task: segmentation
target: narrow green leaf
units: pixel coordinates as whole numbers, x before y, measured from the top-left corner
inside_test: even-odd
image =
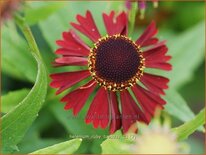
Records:
[[[25,134],[27,130],[31,125],[34,120],[38,115],[38,113],[45,99],[47,90],[47,74],[46,69],[42,60],[39,53],[38,48],[33,37],[29,28],[24,22],[24,21],[19,18],[17,18],[18,23],[27,40],[30,47],[31,52],[34,57],[35,58],[38,65],[38,71],[36,81],[33,87],[29,93],[24,99],[21,103],[18,104],[15,108],[5,115],[3,116],[2,121],[1,137],[2,139],[2,152],[5,153],[9,153],[13,151],[13,150],[17,148],[16,146],[21,140]]]
[[[82,141],[82,139],[75,139],[68,141],[57,144],[54,145],[46,148],[41,149],[31,153],[29,154],[73,154],[79,147]]]
[[[6,24],[3,25],[1,30],[2,46],[2,53],[1,57],[2,63],[2,72],[10,76],[21,80],[33,82],[35,81],[37,66],[36,68],[36,63],[34,59],[32,57],[31,53],[28,52],[28,46],[24,40],[23,39],[18,33],[14,23],[12,22],[14,21],[10,21],[5,25]]]
[[[169,46],[171,53],[170,53],[173,57],[171,61],[171,63],[173,66],[173,71],[169,73],[169,77],[171,81],[169,84],[172,87],[179,87],[189,81],[190,81],[193,75],[196,68],[204,61],[205,47],[205,22],[202,22],[190,29],[185,32],[178,37],[172,38],[174,39],[169,41]]]
[[[194,114],[190,108],[188,106],[186,102],[179,93],[173,90],[170,89],[166,91],[166,96],[164,96],[164,98],[167,102],[166,107],[165,105],[165,110],[170,114],[175,117],[184,122],[188,121],[194,118],[195,115]]]
[[[32,25],[37,23],[42,20],[44,20],[58,10],[62,8],[65,4],[65,2],[51,2],[49,3],[43,3],[44,4],[42,7],[42,5],[38,7],[32,7],[32,5],[28,8],[26,9],[25,14],[25,19],[28,24]],[[37,2],[41,4],[42,2]]]
[[[11,110],[16,106],[26,97],[30,90],[28,89],[23,89],[19,90],[10,92],[7,94],[2,96],[1,99],[1,112],[6,113],[7,113]]]
[[[205,109],[202,110],[191,120],[178,127],[173,129],[173,130],[177,135],[179,140],[183,140],[185,139],[194,132],[201,126],[205,124]]]

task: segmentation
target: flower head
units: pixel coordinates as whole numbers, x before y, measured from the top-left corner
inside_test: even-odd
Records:
[[[107,31],[107,36],[102,36],[97,27],[90,11],[87,11],[86,16],[77,15],[77,19],[78,23],[71,23],[73,28],[85,35],[93,42],[92,46],[87,45],[75,32],[72,28],[69,32],[62,32],[63,39],[56,42],[61,47],[56,50],[56,54],[63,56],[56,59],[54,64],[59,67],[62,66],[85,66],[84,70],[60,73],[56,73],[51,75],[52,80],[51,87],[58,88],[56,94],[59,94],[83,80],[87,79],[89,81],[75,90],[70,92],[60,100],[66,103],[64,108],[65,110],[72,109],[74,114],[76,116],[85,104],[89,96],[95,91],[95,94],[92,103],[91,103],[85,119],[86,123],[93,123],[94,128],[100,127],[105,128],[109,126],[110,130],[110,133],[114,133],[118,129],[122,128],[123,132],[126,133],[132,124],[138,121],[148,124],[153,116],[156,108],[163,108],[163,106],[166,102],[159,96],[164,94],[164,89],[168,88],[167,83],[170,81],[166,78],[161,76],[151,74],[145,71],[145,68],[153,68],[167,70],[171,70],[171,66],[168,62],[171,57],[166,55],[168,49],[165,44],[165,41],[160,42],[155,36],[157,30],[154,21],[150,24],[139,38],[134,41],[128,37],[128,20],[125,11],[115,16],[115,12],[113,11],[108,15],[104,13],[103,18],[104,24]],[[136,99],[132,98],[133,93]],[[141,82],[144,86],[142,88]]]

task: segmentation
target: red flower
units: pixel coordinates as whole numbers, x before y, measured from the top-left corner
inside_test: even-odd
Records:
[[[87,11],[86,16],[77,15],[77,19],[78,23],[71,23],[72,26],[93,41],[94,45],[90,47],[80,39],[80,38],[73,30],[69,30],[69,32],[63,32],[63,39],[56,42],[61,47],[56,50],[56,54],[63,56],[56,59],[54,64],[57,66],[85,66],[85,70],[52,74],[51,77],[52,78],[51,87],[58,88],[56,94],[59,94],[81,81],[87,79],[88,82],[75,90],[69,93],[60,100],[66,103],[64,110],[73,109],[73,114],[77,115],[84,105],[88,98],[92,93],[96,92],[85,119],[86,123],[93,123],[94,128],[100,127],[103,128],[110,127],[110,133],[114,133],[118,129],[122,128],[124,133],[126,133],[131,125],[137,121],[144,122],[148,124],[154,115],[155,110],[157,107],[162,108],[166,102],[159,96],[164,94],[164,89],[168,88],[167,84],[169,81],[167,78],[145,72],[144,68],[153,68],[165,70],[171,70],[171,66],[168,62],[171,57],[166,55],[168,49],[165,44],[165,41],[160,42],[155,36],[157,32],[154,20],[136,41],[132,41],[127,35],[128,27],[128,21],[126,13],[123,12],[116,16],[113,10],[109,15],[103,13],[103,19],[108,35],[103,37],[100,33],[96,26],[90,11]],[[135,94],[133,98],[131,94]]]

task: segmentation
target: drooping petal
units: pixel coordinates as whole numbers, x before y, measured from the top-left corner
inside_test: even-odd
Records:
[[[168,88],[168,85],[167,85],[169,81],[170,80],[166,78],[161,76],[155,75],[154,75],[147,73],[144,72],[144,73],[140,80],[149,90],[155,93],[159,94],[163,94],[163,95],[165,94],[163,90]]]
[[[62,102],[66,102],[66,104],[64,108],[66,110],[74,108],[73,109],[73,114],[76,115],[77,115],[84,105],[89,97],[89,96],[93,91],[96,86],[96,82],[93,80],[90,81],[86,84],[71,92],[65,96],[61,99]]]
[[[152,50],[162,46],[165,46],[166,44],[166,40],[165,40],[158,42],[149,47],[149,49],[145,50],[145,52],[149,50]],[[154,39],[156,38],[152,38],[144,42],[144,44],[148,42],[150,40]],[[143,45],[142,44],[142,46],[143,46]]]
[[[126,133],[133,123],[134,123],[138,120],[142,122],[148,123],[150,119],[150,117],[147,117],[141,110],[135,102],[127,90],[120,92],[121,103],[122,111],[122,119],[123,133]]]
[[[114,18],[114,14],[115,14],[113,10],[109,15],[108,15],[104,13],[103,16],[104,23],[108,34],[111,35],[119,34],[123,35],[127,35],[128,27],[128,23],[127,16],[125,12],[123,12],[116,17],[116,19]]]
[[[63,57],[55,59],[55,66],[86,66],[88,63],[87,59],[82,57],[70,57],[66,56],[68,57]]]
[[[52,78],[52,82],[50,84],[51,87],[55,88],[59,88],[57,92],[55,93],[58,94],[62,92],[75,84],[88,77],[90,74],[88,70],[82,70],[84,71],[68,72],[52,74],[49,76]]]
[[[121,128],[121,115],[119,110],[118,105],[117,97],[115,93],[111,91],[110,93],[109,100],[111,111],[111,119],[110,130],[110,134],[112,134],[117,130]]]
[[[166,52],[167,54],[168,48],[164,45],[161,46],[149,49],[143,52],[143,55],[145,59],[149,60],[156,59],[154,61],[160,57],[161,57],[165,56]]]
[[[56,41],[57,45],[61,46],[63,48],[60,48],[56,50],[56,54],[58,54],[70,56],[87,56],[89,55],[89,51],[90,49],[78,36],[73,30],[68,31],[70,32],[63,32],[62,37],[63,35],[63,40],[58,40]]]
[[[93,124],[94,128],[98,128],[98,126],[101,126],[101,128],[106,128],[108,126],[109,120],[109,108],[108,95],[106,90],[102,87],[98,90],[98,91],[91,104],[89,108],[88,112],[86,116],[85,121],[87,124],[93,122]]]
[[[161,99],[161,98],[156,95],[151,93],[140,86],[139,85],[135,85],[137,86],[132,87],[132,91],[133,91],[136,97],[136,98],[141,106],[143,110],[146,115],[151,117],[151,119],[154,115],[157,108],[163,108],[162,105],[166,103]],[[150,95],[151,94],[153,95]]]
[[[159,41],[158,38],[153,38],[146,40],[142,45],[142,47],[154,45]]]
[[[136,44],[142,46],[144,43],[145,42],[150,39],[156,34],[157,34],[158,30],[156,29],[156,25],[154,21],[152,21],[148,27],[146,29],[142,35],[137,39]]]
[[[145,65],[145,67],[152,68],[160,69],[169,71],[172,70],[172,65],[168,63],[163,63],[165,62],[161,63],[157,62],[159,63],[156,62],[146,62]]]
[[[80,16],[82,15],[77,15],[77,18],[76,16],[78,23],[79,21],[79,24],[73,23],[71,23],[72,26],[79,31],[85,35],[89,38],[94,42],[97,42],[100,37],[101,39],[101,36],[97,28],[92,16],[90,11],[87,11],[86,16],[87,17]]]
[[[168,49],[165,45],[161,45],[163,46],[157,46],[147,50],[144,53],[143,51],[143,56],[145,59],[145,66],[151,68],[157,68],[165,70],[171,70],[171,65],[168,63],[167,63],[171,58],[171,56],[164,55],[167,53]]]

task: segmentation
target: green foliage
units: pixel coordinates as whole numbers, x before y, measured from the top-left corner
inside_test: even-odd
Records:
[[[29,128],[34,120],[38,115],[38,113],[44,101],[46,95],[47,89],[47,76],[46,69],[39,54],[38,48],[36,46],[35,42],[29,29],[23,22],[24,21],[19,21],[20,28],[22,29],[28,41],[32,55],[34,56],[38,65],[38,71],[36,81],[34,86],[29,93],[24,99],[21,103],[20,103],[11,111],[2,117],[2,128],[1,132],[2,138],[2,151],[3,153],[7,153],[11,152],[15,149],[17,149],[16,145],[20,142],[28,128]]]
[[[205,124],[205,109],[201,110],[195,117],[195,118],[189,121],[178,127],[173,129],[173,130],[177,135],[179,140],[183,140],[185,139],[194,132],[201,126]]]
[[[193,71],[203,62],[204,58],[205,42],[205,38],[203,34],[205,33],[205,22],[203,21],[198,24],[177,37],[173,38],[173,40],[170,40],[169,46],[170,50],[170,53],[173,57],[171,61],[173,65],[173,70],[170,74],[169,77],[171,81],[170,83],[170,87],[174,87],[176,88],[181,86],[187,82],[190,81],[193,76]]]
[[[28,52],[28,47],[26,43],[23,39],[18,33],[14,23],[12,21],[10,22],[9,22],[1,28],[2,48],[2,55],[1,59],[3,63],[2,64],[2,71],[8,75],[21,80],[26,81],[34,82],[35,81],[36,73],[36,65],[35,61],[32,57],[31,53]]]
[[[19,90],[10,92],[7,94],[1,97],[1,112],[6,113],[7,113],[11,110],[23,100],[29,92],[29,89],[23,89]]]
[[[26,9],[25,12],[25,19],[28,24],[31,25],[38,23],[38,22],[47,18],[54,13],[60,9],[65,5],[65,2],[57,2],[43,3],[39,2],[37,3],[41,3],[39,7],[35,7],[31,8],[31,6]]]
[[[82,139],[75,139],[68,141],[57,144],[54,145],[46,148],[41,149],[31,153],[29,154],[73,154],[79,147],[81,143]]]
[[[179,93],[173,90],[167,90],[166,93],[167,94],[164,98],[167,102],[167,104],[165,106],[165,110],[170,114],[182,121],[184,122],[187,121],[191,120],[195,116],[194,114],[185,101]]]

